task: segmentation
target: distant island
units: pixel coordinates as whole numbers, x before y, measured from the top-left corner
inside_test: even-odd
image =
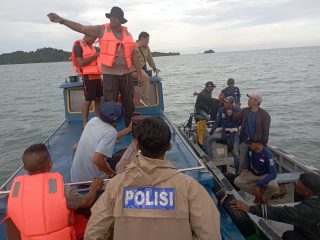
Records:
[[[151,54],[153,57],[168,56],[173,56],[180,55],[180,54],[178,51],[177,53],[171,52],[167,53],[159,52],[151,52]]]
[[[53,48],[42,48],[35,51],[26,52],[22,51],[18,51],[11,53],[0,54],[0,65],[13,64],[36,63],[55,62],[59,62],[70,61],[71,52],[69,52]],[[154,57],[165,56],[169,56],[180,55],[180,53],[179,52],[175,53],[170,52],[168,53],[156,52],[152,52],[152,56]]]
[[[65,51],[52,48],[42,48],[35,51],[26,52],[22,51],[18,51],[11,53],[0,54],[0,65],[9,64],[14,64],[33,63],[54,62],[68,61],[68,60],[70,56],[70,52]]]
[[[207,50],[202,53],[206,54],[211,53],[215,53],[215,51],[210,49],[211,50]]]

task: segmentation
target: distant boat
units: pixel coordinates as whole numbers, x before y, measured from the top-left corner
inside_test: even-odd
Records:
[[[207,50],[203,52],[204,54],[215,53],[215,51],[210,49],[211,50]]]

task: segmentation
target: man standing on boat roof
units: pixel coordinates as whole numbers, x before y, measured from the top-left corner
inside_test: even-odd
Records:
[[[156,74],[157,73],[161,70],[156,68],[156,66],[152,57],[151,52],[149,46],[148,47],[150,37],[149,33],[145,32],[141,32],[139,35],[138,39],[136,42],[136,46],[134,50],[139,62],[142,69],[141,68],[142,76],[141,83],[139,83],[143,88],[143,95],[141,100],[140,98],[140,102],[144,105],[147,106],[149,103],[149,90],[150,86],[149,77],[147,73],[147,62]],[[137,76],[137,72],[136,71],[131,73],[134,78],[138,77]]]
[[[216,117],[217,112],[220,106],[218,99],[212,98],[212,93],[215,87],[216,87],[213,83],[212,81],[208,81],[207,83],[206,81],[205,87],[200,93],[194,92],[193,95],[198,97],[197,98],[195,105],[195,117],[197,117],[197,115],[201,118],[206,120],[207,121],[214,120]]]
[[[232,207],[264,218],[294,225],[294,230],[285,231],[281,238],[284,240],[302,240],[306,239],[311,240],[320,240],[320,177],[319,173],[313,172],[308,172],[300,175],[300,176],[295,185],[296,192],[305,198],[303,201],[293,206],[277,206],[255,205],[250,206],[240,201],[232,201]]]
[[[261,95],[254,93],[250,94],[247,94],[248,98],[248,107],[244,108],[236,114],[233,113],[231,116],[232,120],[239,123],[241,125],[240,136],[240,170],[244,168],[244,164],[247,157],[247,152],[248,154],[250,140],[255,134],[260,136],[262,145],[266,146],[268,142],[269,136],[269,131],[271,120],[270,115],[264,110],[260,106],[262,99]]]
[[[99,54],[96,50],[94,46],[92,46],[96,39],[90,36],[85,35],[83,39],[75,41],[72,50],[72,59],[73,65],[78,73],[83,76],[83,87],[85,100],[84,100],[82,108],[82,114],[83,126],[84,128],[88,120],[89,111],[90,107],[92,101],[94,101],[94,105],[97,116],[99,115],[100,97],[101,99],[102,93],[101,68],[99,58]]]
[[[95,38],[99,38],[101,68],[103,76],[103,94],[106,101],[118,101],[119,93],[121,94],[121,98],[125,112],[125,123],[127,127],[130,123],[134,110],[134,102],[133,98],[134,94],[134,88],[130,73],[133,71],[131,67],[133,62],[135,66],[138,74],[137,78],[141,82],[141,67],[134,53],[135,44],[131,35],[125,27],[121,25],[127,23],[127,21],[121,8],[117,7],[113,7],[110,12],[105,14],[110,20],[109,24],[90,26],[85,26],[75,22],[65,19],[54,13],[49,13],[48,16],[50,21],[62,24],[72,29],[73,30]]]
[[[277,175],[277,172],[275,164],[272,153],[270,151],[267,147],[263,146],[261,136],[255,134],[250,140],[250,151],[249,151],[242,169],[239,176],[235,178],[234,183],[243,191],[254,194],[256,203],[264,203],[268,201],[272,196],[279,193],[279,188],[278,184],[275,180]]]
[[[227,82],[228,87],[224,88],[222,91],[225,97],[232,96],[235,98],[235,104],[239,106],[239,107],[241,106],[240,102],[241,94],[240,96],[240,91],[238,87],[234,86],[235,82],[233,78],[229,78]]]
[[[91,183],[89,192],[83,196],[78,191],[65,184],[61,174],[57,172],[50,172],[53,165],[50,155],[47,148],[44,144],[33,144],[24,151],[22,158],[24,168],[28,173],[28,175],[19,176],[14,179],[11,188],[8,200],[8,211],[7,215],[13,222],[21,234],[21,239],[63,239],[67,240],[82,239],[87,220],[81,215],[73,215],[72,211],[81,208],[88,208],[92,206],[103,183],[102,178],[95,178]]]
[[[104,192],[91,209],[92,213],[85,234],[85,240],[102,239],[109,239],[112,235],[114,240],[136,240],[141,239],[164,240],[174,240],[181,239],[185,240],[200,239],[220,240],[220,214],[208,192],[193,178],[177,170],[165,157],[165,153],[171,149],[171,132],[167,124],[161,118],[146,118],[138,126],[137,135],[138,147],[141,152],[129,165],[123,174],[119,174],[107,184]]]
[[[116,175],[115,171],[111,168],[107,162],[112,156],[116,140],[126,135],[131,132],[131,124],[126,128],[117,133],[115,126],[122,119],[123,111],[120,105],[113,101],[109,101],[100,105],[99,112],[99,117],[95,117],[89,120],[81,135],[73,160],[71,170],[71,181],[76,182],[87,181],[98,176],[104,177],[109,176],[110,178]]]

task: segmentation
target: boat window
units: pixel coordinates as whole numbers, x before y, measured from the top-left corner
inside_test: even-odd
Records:
[[[72,88],[68,89],[68,112],[71,113],[81,113],[82,105],[84,100],[84,96],[83,92],[82,87],[80,88]],[[93,104],[91,104],[90,108],[90,112],[93,112],[94,110]]]
[[[149,97],[148,102],[147,102],[149,106],[155,106],[159,104],[158,89],[158,85],[154,82],[150,82]],[[135,96],[134,94],[134,103],[136,108],[140,108],[147,107],[140,102],[141,97],[142,99],[143,93],[143,86],[139,87],[136,82],[135,84],[134,89]]]

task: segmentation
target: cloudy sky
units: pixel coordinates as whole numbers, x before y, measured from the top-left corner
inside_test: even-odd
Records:
[[[49,22],[46,13],[55,12],[67,19],[87,25],[95,25],[104,23],[108,21],[104,15],[113,6],[118,6],[122,8],[128,21],[125,25],[136,39],[141,30],[146,31],[151,34],[150,46],[152,50],[163,51],[178,51],[182,53],[197,53],[209,49],[213,49],[217,51],[231,51],[320,45],[320,0],[163,0],[159,1],[141,0],[104,1],[99,0],[0,0],[0,28],[2,32],[0,39],[0,54],[20,50],[29,51],[44,47],[52,47],[69,51],[74,40],[80,38],[81,34],[71,31],[67,27]]]

